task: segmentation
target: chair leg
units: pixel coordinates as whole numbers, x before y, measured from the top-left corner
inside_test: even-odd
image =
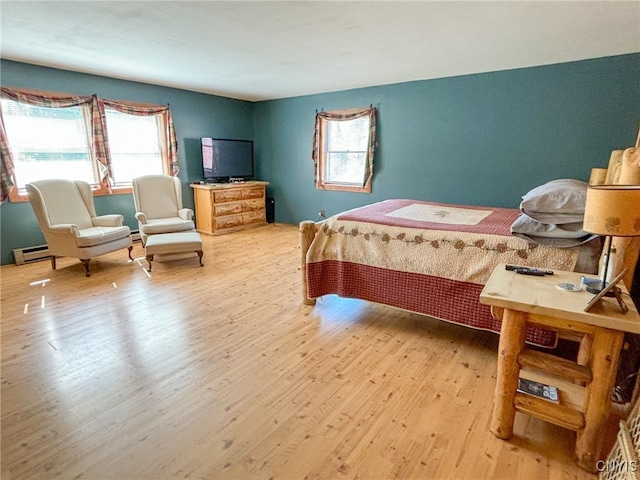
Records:
[[[201,250],[196,251],[199,257],[199,261],[201,268],[203,265],[202,259],[203,255],[203,251]]]
[[[130,260],[132,261],[135,259],[133,259],[131,254],[133,249],[133,247],[131,244],[128,248],[128,255]]]
[[[80,259],[84,266],[85,267],[86,277],[90,277],[90,272],[89,265],[90,259]]]
[[[53,255],[50,256],[50,257],[52,269],[55,270],[56,270],[56,257]]]
[[[152,263],[154,256],[154,254],[149,254],[151,255],[146,255],[146,259],[148,263],[149,267],[147,271],[150,272],[151,272],[152,267]]]

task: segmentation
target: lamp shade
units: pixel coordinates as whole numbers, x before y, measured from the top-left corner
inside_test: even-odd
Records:
[[[608,236],[640,236],[640,186],[634,185],[600,185],[588,187],[586,199],[583,228],[586,232]]]
[[[591,171],[589,181],[589,185],[600,185],[605,184],[606,180],[606,176],[608,171],[606,168],[593,168]]]

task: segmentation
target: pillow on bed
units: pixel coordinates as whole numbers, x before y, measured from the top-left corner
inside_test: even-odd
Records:
[[[583,218],[588,184],[582,181],[573,179],[559,179],[548,182],[533,189],[523,196],[520,206],[520,210],[533,219],[546,224],[566,224],[582,222]]]
[[[576,239],[590,234],[583,230],[583,222],[560,224],[552,224],[542,223],[532,218],[525,214],[520,214],[511,227],[511,233],[519,233],[527,235],[531,235],[540,237]]]
[[[515,236],[541,245],[550,246],[556,248],[565,248],[578,246],[588,242],[598,237],[598,235],[590,234],[582,229],[583,225],[582,222],[559,224],[548,224],[539,222],[529,217],[525,214],[521,214],[511,226],[511,233]]]

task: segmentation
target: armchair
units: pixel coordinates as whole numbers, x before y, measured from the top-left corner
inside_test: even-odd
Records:
[[[130,261],[132,248],[131,232],[128,226],[123,226],[123,215],[115,214],[97,216],[90,184],[85,182],[57,179],[48,179],[25,184],[29,199],[48,246],[51,260],[52,269],[56,270],[56,256],[65,256],[79,258],[85,267],[86,277],[90,276],[89,262],[91,258],[127,247]]]
[[[133,196],[136,212],[135,216],[138,221],[140,235],[143,245],[146,245],[147,237],[154,234],[172,233],[186,231],[195,230],[195,225],[193,221],[193,210],[182,206],[181,184],[178,178],[164,175],[147,175],[133,179]]]

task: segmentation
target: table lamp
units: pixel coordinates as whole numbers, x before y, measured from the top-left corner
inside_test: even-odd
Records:
[[[625,237],[630,236],[640,236],[640,186],[634,185],[593,185],[588,187],[585,206],[583,229],[587,232],[605,236],[605,246],[607,255],[603,273],[599,283],[590,286],[586,289],[592,293],[599,293],[607,287],[606,281],[610,260],[612,237],[617,236]]]

